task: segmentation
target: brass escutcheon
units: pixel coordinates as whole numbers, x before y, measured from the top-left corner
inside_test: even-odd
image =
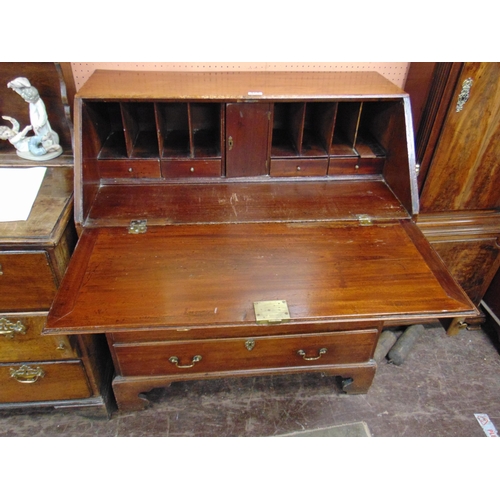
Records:
[[[470,90],[472,86],[473,82],[473,78],[468,78],[463,81],[462,88],[457,100],[456,109],[456,113],[461,112],[465,104],[468,100],[470,96]]]
[[[245,342],[245,346],[249,352],[250,351],[255,347],[255,340],[253,339],[249,339]]]

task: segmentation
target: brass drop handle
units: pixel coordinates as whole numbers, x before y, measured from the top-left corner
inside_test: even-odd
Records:
[[[314,357],[307,357],[305,351],[303,350],[302,349],[297,351],[297,354],[302,357],[303,357],[303,359],[307,361],[311,361],[320,359],[322,355],[327,353],[327,348],[320,348],[318,352],[318,356]]]
[[[13,339],[14,335],[19,334],[23,335],[26,334],[26,327],[20,320],[15,323],[10,321],[6,318],[0,318],[0,335],[4,335],[8,339]]]
[[[200,355],[195,355],[192,359],[192,363],[189,365],[178,365],[179,361],[178,357],[174,356],[170,357],[169,361],[174,364],[179,368],[183,369],[192,368],[194,365],[202,360],[202,356]]]
[[[228,140],[228,144],[229,150],[233,150],[232,149],[234,145],[234,142],[232,136],[229,136]]]
[[[11,377],[21,383],[29,384],[37,382],[39,378],[44,378],[45,372],[39,367],[33,368],[27,365],[22,365],[18,370],[11,368],[10,371]]]

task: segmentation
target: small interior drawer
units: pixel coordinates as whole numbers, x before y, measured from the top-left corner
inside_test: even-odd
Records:
[[[41,311],[49,309],[57,289],[57,284],[46,252],[42,251],[34,252],[10,252],[0,252],[0,312],[19,311]]]
[[[197,160],[185,159],[187,160],[161,160],[161,167],[162,175],[167,178],[188,177],[217,177],[221,175],[221,171],[222,163],[220,157],[219,159]]]
[[[385,157],[359,157],[331,157],[329,161],[328,172],[329,175],[346,175],[369,174],[381,174],[385,161]]]
[[[270,166],[270,175],[277,177],[300,176],[322,176],[326,175],[328,167],[328,158],[309,159],[302,159],[298,158],[290,159],[271,159]]]
[[[116,344],[112,347],[122,376],[143,376],[185,374],[192,372],[198,373],[208,371],[213,372],[240,371],[238,370],[357,363],[368,361],[372,356],[377,337],[377,330],[282,336],[256,337],[178,342],[155,342],[131,344]]]
[[[66,400],[90,397],[91,393],[83,366],[80,361],[63,361],[51,363],[39,362],[33,363],[0,365],[0,403]]]
[[[112,178],[130,179],[141,178],[161,178],[159,159],[141,159],[143,160],[134,159],[114,160],[110,159],[108,160],[99,160],[98,163],[99,174],[101,178]]]
[[[75,358],[77,355],[67,336],[41,336],[41,332],[45,322],[46,315],[20,316],[2,316],[0,313],[0,363],[5,363],[39,361],[43,361]]]

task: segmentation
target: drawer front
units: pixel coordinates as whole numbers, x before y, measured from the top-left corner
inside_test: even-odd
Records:
[[[54,360],[76,358],[77,354],[70,341],[67,336],[41,336],[41,332],[45,322],[46,316],[2,316],[0,313],[0,363],[5,363]]]
[[[367,158],[359,157],[331,157],[329,161],[328,174],[331,175],[346,175],[369,174],[378,174],[382,173],[383,168],[385,161],[385,157],[365,157]]]
[[[190,177],[219,177],[221,174],[221,169],[222,163],[220,159],[208,160],[162,160],[161,165],[162,175],[167,178]]]
[[[102,160],[98,161],[99,174],[101,178],[128,178],[132,179],[137,178],[161,178],[159,159],[153,160],[142,159],[144,160]]]
[[[359,160],[359,169],[362,173],[373,174],[380,174],[383,172],[383,168],[385,163],[385,157],[361,157]]]
[[[334,333],[318,333],[310,335],[300,335],[210,340],[183,342],[155,342],[135,344],[115,344],[113,347],[119,370],[123,376],[177,375],[190,372],[215,372],[288,367],[298,367],[366,362],[372,356],[377,336],[377,330]]]
[[[0,403],[8,403],[80,399],[90,397],[91,393],[83,366],[80,361],[64,361],[53,363],[37,363],[0,365]]]
[[[328,158],[322,158],[318,159],[272,159],[270,163],[270,175],[278,177],[301,176],[323,176],[327,174],[328,164]]]
[[[17,311],[21,312],[28,311],[37,311],[48,310],[56,293],[57,287],[56,281],[46,252],[0,252],[0,312]]]

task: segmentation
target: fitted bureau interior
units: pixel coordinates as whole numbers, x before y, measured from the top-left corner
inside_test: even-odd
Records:
[[[82,197],[77,193],[77,225],[127,224],[130,218],[147,218],[149,223],[206,222],[208,218],[199,216],[204,208],[217,221],[246,222],[272,220],[355,220],[362,214],[378,219],[408,218],[419,210],[412,177],[411,148],[405,134],[408,118],[404,99],[352,100],[273,101],[257,102],[253,100],[223,102],[175,101],[117,101],[82,99],[80,110],[81,129]],[[174,202],[182,197],[182,218],[175,215],[179,205]],[[133,193],[146,189],[150,197]]]
[[[131,160],[129,169],[125,161],[121,174],[124,178],[197,177],[208,175],[225,177],[224,148],[233,149],[232,138],[223,136],[226,125],[225,105],[217,103],[181,102],[116,102],[86,101],[83,105],[83,132],[91,138],[85,156],[99,160],[99,170],[102,177],[107,177],[107,160]],[[395,102],[381,102],[272,102],[268,111],[271,148],[266,153],[271,158],[326,158],[324,172],[296,170],[295,176],[316,175],[382,174],[387,148],[391,149],[391,144],[382,145],[386,140],[376,132],[388,128],[381,121],[388,120]],[[220,166],[221,170],[190,169],[170,172],[169,163],[183,160],[188,163],[193,160],[210,160]],[[133,168],[133,160],[157,160],[162,168],[154,171],[136,172]],[[268,164],[266,174],[270,173]]]

